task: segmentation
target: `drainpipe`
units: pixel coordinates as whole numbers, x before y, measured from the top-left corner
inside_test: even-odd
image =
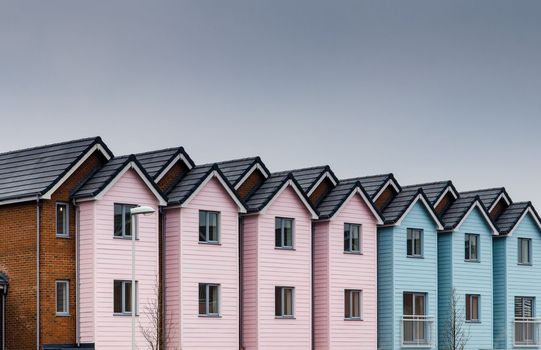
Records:
[[[244,302],[243,293],[243,231],[243,226],[244,218],[239,215],[238,225],[239,225],[238,232],[239,230],[238,244],[239,254],[238,252],[239,260],[239,349],[244,350],[243,341],[243,300]]]
[[[39,196],[36,196],[36,271],[37,275],[36,288],[37,286],[36,293],[36,307],[37,305],[36,314],[36,349],[39,350],[40,348],[40,201]]]
[[[166,274],[165,276],[166,270],[165,248],[166,246],[165,234],[166,216],[166,211],[163,207],[159,207],[161,231],[160,233],[161,239],[161,250],[159,254],[161,258],[161,277],[159,289],[161,292],[161,331],[161,344],[164,349],[167,344],[165,344],[165,340],[167,339],[167,335],[165,334],[167,330],[166,305],[165,301],[166,299],[166,290],[165,286]]]
[[[315,288],[314,275],[314,252],[315,230],[315,224],[312,220],[311,227],[311,283],[311,330],[312,350],[316,349],[315,348],[315,333],[314,326],[315,316],[314,309],[315,303],[314,292]]]
[[[76,255],[76,285],[75,283],[76,291],[76,341],[78,348],[80,345],[81,338],[80,331],[80,207],[77,205],[75,200],[73,200],[73,204],[75,208],[75,225]]]

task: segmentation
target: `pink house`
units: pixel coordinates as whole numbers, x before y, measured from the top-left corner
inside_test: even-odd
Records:
[[[239,294],[239,214],[246,211],[241,201],[217,165],[201,165],[193,168],[174,186],[168,194],[169,205],[165,211],[164,269],[165,283],[165,329],[168,340],[167,349],[239,349],[239,323],[240,317]]]
[[[320,216],[314,227],[314,343],[316,350],[357,349],[377,349],[377,224],[382,224],[382,219],[369,196],[358,181],[354,179],[340,181],[318,204],[317,208]]]
[[[317,214],[295,178],[289,172],[270,175],[247,199],[248,213],[243,219],[241,249],[243,289],[242,294],[242,348],[247,350],[270,349],[312,349],[312,295],[311,290],[312,280],[311,275],[312,267],[311,256],[312,234],[311,230],[312,220],[317,218]]]
[[[78,338],[83,343],[92,343],[99,349],[126,348],[126,344],[131,344],[131,278],[132,274],[131,245],[131,221],[129,209],[139,205],[152,207],[156,212],[147,216],[140,215],[136,224],[136,312],[137,316],[136,343],[139,348],[149,347],[142,331],[155,332],[151,320],[158,298],[157,286],[159,253],[158,246],[158,207],[167,204],[158,188],[134,156],[113,158],[81,186],[73,196],[77,204],[78,226],[78,255],[77,264],[79,272],[78,291],[79,302],[77,311],[79,328]]]

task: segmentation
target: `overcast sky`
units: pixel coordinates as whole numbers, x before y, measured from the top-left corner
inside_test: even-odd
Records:
[[[0,151],[100,134],[116,155],[179,145],[183,145],[197,163],[260,155],[272,171],[328,163],[340,178],[392,171],[402,185],[451,178],[460,191],[505,185],[514,200],[532,200],[541,208],[540,172],[541,122],[541,1],[463,0],[437,1],[235,0],[193,1],[83,0],[0,0]]]

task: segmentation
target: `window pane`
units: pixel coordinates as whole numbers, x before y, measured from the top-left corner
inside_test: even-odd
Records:
[[[207,313],[206,308],[206,284],[199,284],[199,313],[200,315],[204,315]]]
[[[425,315],[425,298],[424,294],[415,294],[415,315]]]
[[[470,241],[470,236],[466,234],[465,237],[465,260],[470,260],[470,244],[469,239]]]
[[[356,252],[360,252],[360,225],[351,225],[352,243],[352,251]]]
[[[206,226],[207,212],[205,211],[199,211],[199,241],[201,242],[205,242],[206,240]]]
[[[417,230],[415,230],[414,233],[414,255],[419,255],[419,257],[422,253],[421,252],[421,246],[422,238],[421,231]]]
[[[291,288],[285,288],[284,291],[284,316],[293,316],[293,289]]]
[[[67,296],[67,292],[66,283],[64,282],[57,282],[56,285],[56,294],[57,292],[56,299],[57,299],[56,306],[56,312],[59,313],[66,313],[67,311],[67,299],[66,301]]]
[[[209,212],[208,214],[209,218],[209,235],[208,240],[212,242],[218,242],[218,213]]]
[[[344,224],[344,251],[351,251],[350,238],[350,225],[348,224]]]
[[[413,255],[413,235],[412,230],[408,229],[407,234],[407,255],[409,256]]]
[[[131,282],[124,282],[124,302],[125,300],[124,311],[127,312],[131,312],[132,301],[131,290]]]
[[[209,314],[218,314],[219,312],[218,305],[219,307],[219,287],[215,285],[210,285],[209,288]]]
[[[114,236],[122,236],[122,205],[118,204],[114,204]]]
[[[351,318],[351,302],[350,304],[351,298],[351,291],[349,290],[345,290],[344,301],[345,318]]]
[[[278,247],[282,247],[282,240],[281,236],[282,232],[282,219],[280,218],[276,218],[275,221],[275,246]]]
[[[472,320],[471,305],[471,300],[470,295],[466,295],[466,320]]]
[[[57,204],[57,208],[56,219],[57,219],[56,226],[56,231],[57,235],[67,235],[67,206],[64,204]]]
[[[475,235],[472,235],[470,239],[470,244],[471,248],[470,253],[470,259],[473,260],[478,260],[478,240],[479,236]]]
[[[128,236],[131,237],[131,219],[130,208],[133,206],[128,206],[124,205],[123,208],[125,221],[124,230],[124,236]]]
[[[292,247],[293,245],[293,220],[291,219],[285,219],[283,220],[284,226],[284,246],[287,247]]]
[[[275,316],[283,316],[282,313],[282,305],[281,294],[282,288],[280,287],[275,287]]]
[[[114,313],[121,313],[123,312],[122,307],[122,282],[120,281],[114,281]]]
[[[413,294],[411,293],[406,293],[404,294],[403,309],[403,315],[413,315]]]
[[[479,301],[479,297],[477,296],[472,296],[471,304],[472,310],[472,320],[477,320],[479,319],[478,315]]]
[[[360,318],[360,292],[358,291],[352,291],[352,317],[356,318]]]

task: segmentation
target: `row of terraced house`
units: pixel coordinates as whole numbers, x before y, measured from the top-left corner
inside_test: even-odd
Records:
[[[539,328],[541,292],[541,221],[531,202],[514,202],[504,188],[459,192],[450,181],[403,186],[390,174],[339,179],[327,165],[272,173],[259,157],[196,165],[182,147],[116,157],[100,138],[96,137],[0,153],[0,350],[33,349],[130,349],[132,337],[132,292],[135,288],[136,342],[138,349],[152,349],[148,338],[159,337],[168,349],[302,349],[447,349],[454,315],[467,340],[465,350],[540,348]],[[153,208],[151,215],[132,215],[132,209],[141,206]],[[135,238],[135,264],[132,259],[132,234]],[[136,283],[132,286],[132,267]]]

